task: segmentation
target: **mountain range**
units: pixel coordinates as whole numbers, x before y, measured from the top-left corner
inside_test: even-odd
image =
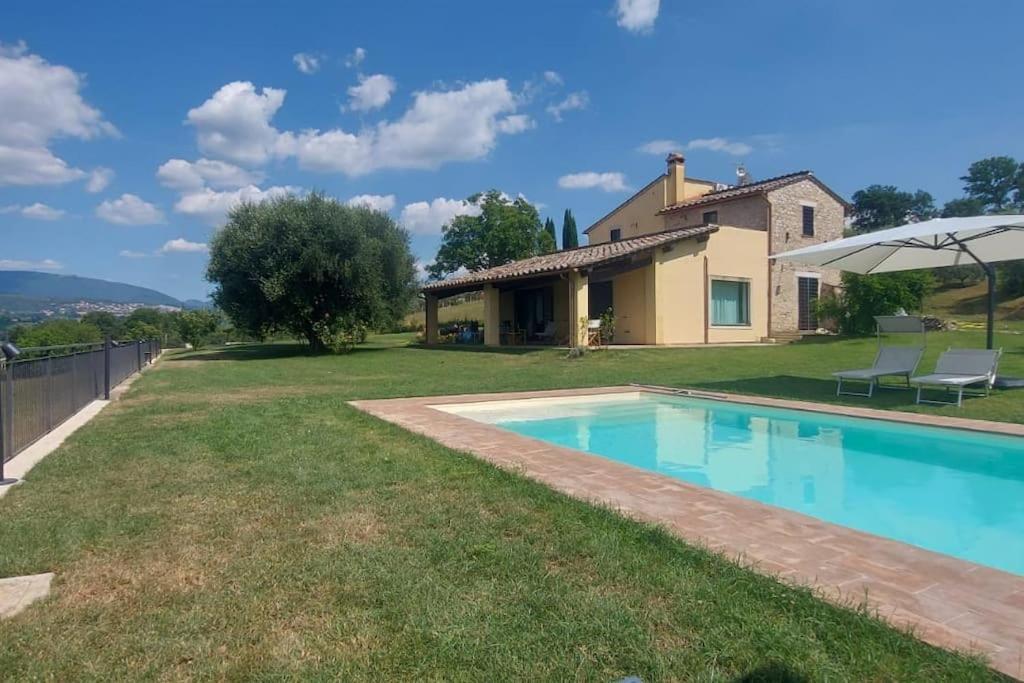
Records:
[[[171,306],[181,308],[201,306],[204,302],[192,301],[187,303],[155,290],[130,284],[72,275],[62,275],[30,271],[0,271],[0,297],[7,299],[22,299],[63,303],[83,301],[101,303],[115,303]]]

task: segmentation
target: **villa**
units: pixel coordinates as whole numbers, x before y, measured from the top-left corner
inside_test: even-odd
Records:
[[[667,345],[753,342],[790,337],[819,328],[814,305],[818,297],[839,284],[839,271],[772,262],[771,255],[842,237],[848,203],[807,170],[755,182],[741,181],[733,186],[687,176],[685,158],[676,152],[667,156],[667,170],[585,230],[589,245],[509,263],[425,286],[427,343],[438,341],[438,299],[483,290],[485,345],[515,344],[528,341],[585,346],[589,340],[584,320],[596,319],[611,308],[615,319],[615,344]]]

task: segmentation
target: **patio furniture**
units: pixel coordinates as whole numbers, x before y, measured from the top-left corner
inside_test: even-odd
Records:
[[[537,340],[541,342],[554,342],[555,333],[556,333],[554,321],[547,321],[543,329],[534,335]]]
[[[878,341],[878,350],[872,367],[834,372],[832,374],[837,380],[836,396],[843,395],[872,397],[875,387],[890,388],[880,383],[881,378],[887,376],[902,376],[907,380],[906,388],[910,388],[910,378],[916,370],[924,352],[925,342],[925,328],[923,320],[920,316],[903,316],[876,316],[876,333]],[[883,335],[901,335],[903,334],[920,335],[920,345],[907,346],[885,345],[883,341]],[[844,380],[868,382],[868,392],[843,391]]]
[[[880,347],[872,367],[868,368],[841,371],[832,373],[837,379],[837,396],[842,395],[872,397],[874,388],[897,388],[881,385],[879,381],[882,377],[891,376],[903,376],[907,382],[906,387],[910,389],[910,377],[916,370],[925,349],[921,347]],[[843,385],[844,380],[864,381],[868,383],[868,392],[843,391]]]
[[[602,339],[601,338],[601,319],[589,319],[587,325],[587,346],[601,346]]]
[[[514,327],[512,321],[506,321],[501,323],[499,344],[504,345],[520,345],[525,343],[526,339],[525,331]]]
[[[924,403],[962,406],[962,400],[965,388],[983,388],[983,395],[987,396],[995,380],[1001,349],[990,350],[970,349],[949,349],[941,355],[932,374],[910,378],[910,383],[918,388],[916,404]],[[948,394],[949,389],[957,389],[957,402],[928,400],[920,398],[924,387],[944,388]]]

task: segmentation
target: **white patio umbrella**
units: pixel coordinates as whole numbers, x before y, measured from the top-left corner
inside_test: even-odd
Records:
[[[995,296],[995,270],[991,264],[1002,261],[1024,259],[1024,215],[994,215],[972,217],[935,219],[882,230],[824,243],[775,255],[774,259],[837,269],[864,274],[936,268],[946,266],[979,264],[988,278],[987,347],[993,348]]]

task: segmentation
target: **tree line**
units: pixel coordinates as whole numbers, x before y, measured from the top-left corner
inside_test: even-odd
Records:
[[[8,330],[11,341],[22,348],[57,346],[102,342],[108,336],[116,341],[160,339],[165,347],[187,343],[197,348],[214,341],[223,341],[232,336],[232,331],[223,318],[216,311],[200,310],[175,312],[149,308],[140,308],[125,316],[117,316],[108,312],[89,312],[77,320],[67,319],[57,319],[31,325],[19,325]]]
[[[936,206],[933,196],[925,190],[905,191],[893,185],[873,184],[853,194],[850,233],[863,234],[908,223],[930,219],[1024,212],[1024,164],[1008,156],[997,156],[974,161],[961,178],[964,196],[950,200],[940,208]],[[823,299],[818,306],[822,316],[836,321],[842,332],[867,333],[874,329],[873,316],[890,314],[900,309],[920,311],[926,297],[936,285],[965,287],[981,280],[985,275],[979,266],[972,264],[920,271],[863,275],[843,273],[843,294]],[[1007,299],[1024,295],[1024,261],[1012,261],[997,265],[997,278],[1000,294]]]
[[[860,234],[903,224],[910,221],[920,221],[940,217],[944,218],[1024,212],[1024,164],[1009,156],[996,156],[974,161],[960,179],[963,183],[964,196],[947,201],[941,208],[936,206],[933,196],[925,190],[903,191],[895,186],[875,184],[858,191],[852,196],[853,210],[852,232]],[[1004,263],[997,269],[1001,293],[1007,297],[1024,296],[1024,261]],[[984,273],[976,264],[936,269],[935,277],[941,284],[966,286],[982,279]]]

